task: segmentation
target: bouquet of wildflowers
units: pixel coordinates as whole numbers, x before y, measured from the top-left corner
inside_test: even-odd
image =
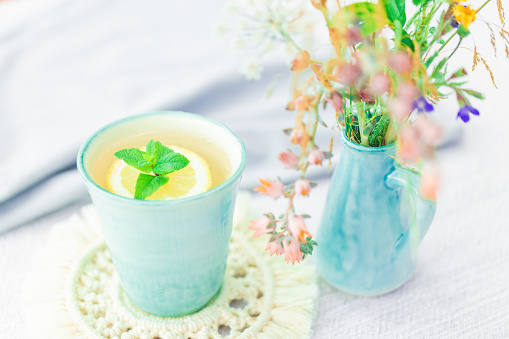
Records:
[[[457,117],[466,123],[474,115],[479,115],[479,111],[471,105],[470,98],[484,99],[482,94],[468,87],[465,68],[451,68],[450,63],[459,47],[471,38],[470,26],[475,20],[483,21],[489,28],[491,41],[496,54],[495,38],[501,38],[505,46],[505,54],[509,59],[509,32],[505,30],[505,16],[501,0],[487,0],[476,8],[461,0],[385,0],[362,2],[341,6],[338,1],[313,0],[308,7],[298,7],[292,2],[293,15],[284,15],[288,3],[284,1],[250,2],[252,12],[233,9],[247,21],[238,29],[243,35],[262,34],[270,37],[270,41],[283,43],[295,52],[290,68],[294,73],[292,89],[293,97],[285,109],[296,112],[294,127],[285,130],[290,142],[299,148],[299,152],[285,151],[278,156],[285,168],[299,170],[301,178],[289,185],[267,179],[260,179],[261,185],[254,190],[276,199],[283,197],[289,201],[286,211],[278,216],[268,213],[252,223],[250,228],[255,231],[255,237],[263,235],[268,237],[267,249],[271,254],[284,255],[287,262],[298,262],[311,254],[316,243],[308,232],[305,221],[309,216],[296,213],[293,202],[297,196],[308,197],[314,185],[305,177],[309,166],[318,166],[331,157],[333,139],[327,152],[314,143],[318,125],[324,124],[321,115],[335,110],[337,125],[351,141],[367,147],[377,147],[398,143],[398,162],[422,173],[421,192],[424,198],[435,199],[438,180],[433,151],[441,132],[439,126],[427,118],[438,101],[449,96],[455,96],[460,106]],[[303,26],[309,29],[309,21],[303,19],[308,11],[317,11],[328,31],[328,39],[334,52],[328,60],[316,60],[312,50],[307,50],[297,44],[299,20],[304,20]],[[497,4],[500,26],[480,19],[479,12],[491,2]],[[472,71],[482,62],[496,87],[494,76],[487,63],[474,45]],[[258,78],[260,66],[250,60],[243,71],[251,78]],[[416,13],[408,19],[406,8],[412,2]]]

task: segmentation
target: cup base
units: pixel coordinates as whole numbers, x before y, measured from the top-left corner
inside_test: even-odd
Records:
[[[141,307],[136,305],[127,294],[124,290],[125,299],[127,303],[128,301],[133,307],[142,312],[146,314],[151,316],[155,316],[164,318],[168,318],[184,316],[199,312],[201,310],[214,302],[217,298],[220,293],[221,293],[222,285],[221,285],[211,298],[204,304],[197,307],[183,308],[179,307],[177,311],[168,310],[160,311],[155,310],[146,308],[145,309]]]

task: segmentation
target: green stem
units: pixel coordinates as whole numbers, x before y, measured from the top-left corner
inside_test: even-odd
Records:
[[[483,3],[483,5],[475,12],[477,13],[491,1],[492,0],[488,0]]]
[[[302,52],[302,50],[288,34],[284,31],[280,29],[279,31],[282,37],[286,39],[289,42],[300,52]]]
[[[322,96],[324,91],[320,90],[317,94],[317,96],[311,108],[311,115],[309,125],[310,145],[312,149],[315,145],[315,139],[317,127],[319,119],[319,116],[318,107],[321,101]],[[308,167],[308,163],[306,163],[306,165],[302,168],[301,173],[301,177],[304,178]]]
[[[439,53],[452,39],[458,32],[457,30],[456,30],[443,45],[438,49],[436,53]]]
[[[460,46],[463,39],[464,38],[460,38],[460,39],[456,47],[453,51],[448,57],[447,60],[448,60],[453,56]]]
[[[362,145],[368,146],[368,137],[364,135],[364,133],[363,132],[366,126],[366,120],[365,111],[363,103],[357,103],[356,105],[359,123],[359,130],[360,134],[361,144]]]

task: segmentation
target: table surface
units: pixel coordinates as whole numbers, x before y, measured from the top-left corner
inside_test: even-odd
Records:
[[[374,298],[360,298],[347,295],[320,281],[321,293],[317,303],[317,312],[313,327],[313,338],[334,338],[338,337],[359,338],[436,338],[481,337],[500,338],[509,336],[509,272],[507,268],[509,263],[509,208],[508,182],[505,176],[509,163],[503,148],[509,139],[496,124],[490,132],[499,128],[501,133],[494,133],[490,148],[480,142],[478,130],[468,129],[462,143],[454,147],[443,149],[439,152],[443,183],[435,219],[420,248],[420,257],[415,273],[403,287],[387,295]],[[1,298],[0,309],[0,338],[30,338],[23,315],[23,307],[21,301],[23,283],[31,269],[37,251],[43,247],[53,224],[68,217],[80,209],[81,204],[77,204],[35,221],[0,236],[0,294]],[[314,231],[319,223],[319,216],[326,197],[328,180],[322,180],[309,199],[302,198],[296,202],[298,210],[315,216],[310,223],[310,228]],[[284,207],[284,201],[273,202],[270,198],[253,195],[253,206],[260,211],[281,211]],[[479,122],[477,129],[495,119],[487,117],[484,123]]]

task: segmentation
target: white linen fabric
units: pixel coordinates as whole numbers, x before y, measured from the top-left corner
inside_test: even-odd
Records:
[[[288,71],[284,63],[271,63],[261,82],[246,82],[236,73],[241,61],[229,53],[228,41],[213,39],[211,25],[219,18],[221,5],[214,1],[54,0],[41,3],[22,20],[7,20],[16,8],[12,2],[0,1],[0,164],[0,233],[87,196],[74,167],[76,152],[84,139],[101,125],[127,115],[162,109],[184,110],[207,115],[230,126],[246,143],[249,158],[243,186],[254,187],[257,176],[272,177],[283,172],[276,159],[277,153],[286,147],[286,138],[279,130],[289,126],[290,120],[283,107],[289,96],[283,81],[273,97],[262,102],[267,86],[275,73]],[[420,261],[415,274],[407,284],[389,295],[371,299],[350,297],[323,284],[314,330],[314,338],[509,338],[509,245],[509,185],[507,177],[509,162],[507,153],[509,116],[507,97],[509,90],[509,65],[506,60],[490,58],[490,44],[482,22],[474,22],[477,46],[493,69],[499,90],[494,89],[486,72],[480,68],[471,77],[471,87],[486,93],[487,100],[473,103],[482,113],[467,124],[462,144],[439,150],[443,186],[434,223],[421,246]],[[0,235],[0,338],[28,338],[20,297],[21,287],[37,250],[43,246],[52,224],[79,210],[77,204]],[[313,215],[310,227],[316,231],[328,184],[325,178],[309,199],[297,200],[298,210]],[[264,211],[281,211],[285,202],[256,196],[253,205]],[[469,65],[472,55],[466,48],[456,53],[463,65]],[[489,7],[482,15],[495,22],[496,12]],[[330,134],[325,134],[319,145],[326,148]],[[446,112],[452,122],[457,107]],[[26,9],[28,0],[18,0]]]

